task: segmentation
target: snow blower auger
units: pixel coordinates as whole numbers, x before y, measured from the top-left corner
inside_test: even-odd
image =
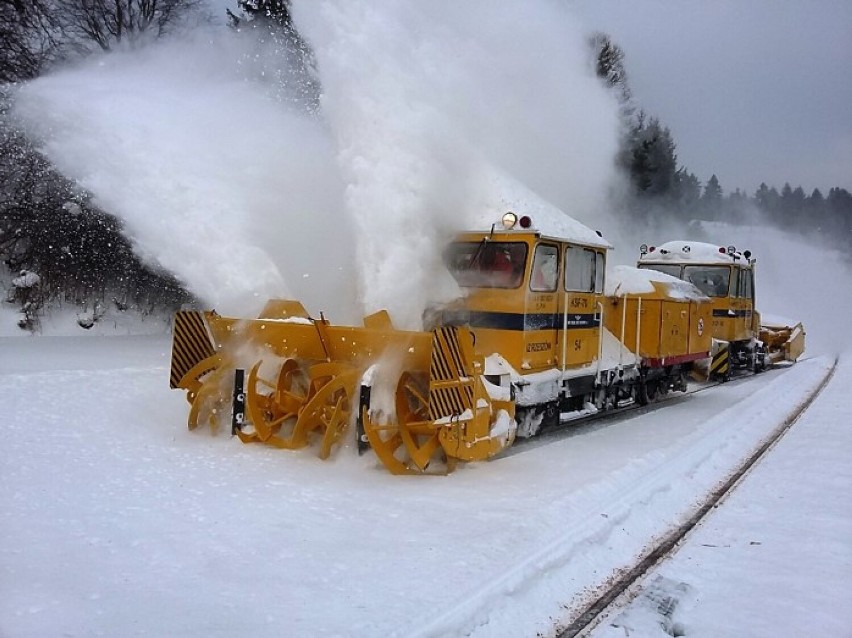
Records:
[[[472,334],[466,328],[440,327],[432,332],[431,357],[428,371],[407,369],[399,373],[391,407],[380,399],[391,394],[380,385],[393,377],[381,362],[366,372],[362,381],[358,421],[359,449],[363,451],[368,443],[385,466],[394,474],[446,473],[452,470],[458,460],[469,461],[484,460],[493,456],[513,443],[516,430],[514,400],[498,388],[491,386],[497,396],[491,396],[488,383],[483,376],[484,358],[474,355]]]
[[[426,472],[435,457],[443,456],[443,466],[450,470],[455,459],[474,460],[488,458],[513,442],[514,404],[508,399],[490,399],[482,375],[483,361],[474,357],[470,332],[462,328],[440,328],[433,333],[395,330],[384,310],[365,318],[363,327],[331,325],[324,317],[312,319],[298,301],[270,300],[257,319],[247,320],[221,317],[214,312],[182,311],[175,315],[170,387],[186,389],[191,407],[187,426],[209,425],[214,432],[231,416],[231,432],[245,442],[260,442],[283,449],[299,449],[319,441],[319,457],[326,459],[354,419],[359,423],[359,449],[372,447],[381,461],[394,473]],[[378,387],[386,382],[385,374],[398,379],[392,408],[370,406],[371,381],[376,378]]]

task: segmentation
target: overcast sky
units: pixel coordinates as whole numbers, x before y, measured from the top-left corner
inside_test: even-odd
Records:
[[[715,172],[726,192],[739,187],[752,194],[762,180],[780,188],[786,180],[810,193],[817,186],[825,194],[830,186],[852,189],[852,3],[848,0],[711,0],[648,0],[625,2],[618,0],[575,0],[574,4],[589,27],[609,32],[625,51],[629,80],[638,103],[670,127],[678,146],[679,160],[704,182]]]
[[[704,182],[715,172],[727,193],[738,187],[752,194],[762,181],[780,188],[784,182],[802,186],[808,194],[817,186],[825,194],[832,185],[852,189],[852,0],[641,0],[569,0],[589,30],[606,30],[625,51],[629,79],[637,104],[669,126],[677,143],[679,161]],[[213,5],[233,6],[236,0],[210,0]]]

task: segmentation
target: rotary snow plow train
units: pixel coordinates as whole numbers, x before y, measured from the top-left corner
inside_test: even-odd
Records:
[[[445,264],[466,294],[461,300],[426,312],[423,331],[398,330],[384,310],[365,318],[362,326],[343,326],[310,316],[298,301],[271,300],[256,319],[227,318],[210,311],[181,311],[175,315],[170,386],[188,391],[190,430],[202,425],[216,429],[227,427],[244,442],[258,442],[284,449],[317,448],[325,459],[352,429],[360,452],[372,451],[393,474],[447,472],[459,461],[485,460],[499,453],[520,437],[530,437],[565,420],[636,403],[647,404],[672,391],[686,391],[688,379],[710,366],[711,357],[725,351],[726,369],[713,367],[713,375],[725,380],[735,363],[757,371],[775,360],[795,360],[804,349],[801,325],[760,327],[753,305],[752,260],[727,252],[728,292],[717,295],[681,263],[675,273],[674,257],[654,261],[646,249],[638,268],[617,267],[604,293],[605,256],[610,245],[595,232],[576,222],[555,232],[533,227],[531,219],[508,213],[488,231],[463,233],[445,249]],[[746,317],[750,331],[724,334],[729,318]],[[707,251],[692,243],[687,251],[679,244],[679,256],[702,256]],[[674,247],[664,245],[655,256],[673,254]]]

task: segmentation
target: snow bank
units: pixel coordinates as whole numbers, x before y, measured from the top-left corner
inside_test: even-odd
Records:
[[[817,400],[766,457],[757,464],[724,502],[714,509],[668,559],[649,573],[628,609],[611,613],[592,634],[595,638],[633,636],[665,636],[660,627],[669,627],[669,635],[696,636],[732,636],[741,634],[745,626],[751,635],[771,636],[844,635],[852,624],[852,609],[844,602],[852,563],[848,540],[852,535],[848,490],[852,480],[852,467],[847,460],[850,440],[848,388],[852,382],[852,359],[842,358],[834,379]]]

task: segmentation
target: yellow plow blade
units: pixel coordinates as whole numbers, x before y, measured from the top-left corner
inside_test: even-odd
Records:
[[[773,363],[784,361],[795,362],[805,351],[805,331],[802,324],[798,322],[793,325],[777,324],[762,324],[760,331],[760,340],[765,344],[768,359]]]

